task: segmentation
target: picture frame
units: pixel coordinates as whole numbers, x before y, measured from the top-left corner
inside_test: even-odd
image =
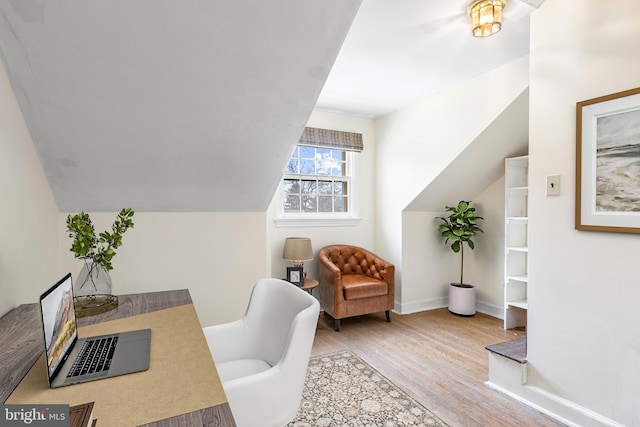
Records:
[[[304,286],[304,278],[303,267],[287,267],[286,280],[298,286]]]
[[[575,228],[579,230],[632,233],[640,233],[640,180],[634,178],[640,175],[640,87],[579,102],[576,103],[576,171]]]

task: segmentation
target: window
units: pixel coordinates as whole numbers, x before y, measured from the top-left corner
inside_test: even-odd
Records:
[[[362,134],[312,128],[305,128],[304,132],[293,152],[285,169],[282,184],[281,219],[293,219],[299,221],[307,221],[311,219],[337,219],[354,218],[356,207],[354,169],[357,153],[362,150]]]
[[[289,161],[284,175],[283,188],[283,208],[285,214],[320,213],[350,213],[350,206],[349,199],[351,187],[351,170],[348,153],[343,150],[297,145]]]

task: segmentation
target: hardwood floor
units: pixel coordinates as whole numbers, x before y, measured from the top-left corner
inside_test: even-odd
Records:
[[[392,313],[392,322],[387,324],[383,313],[341,320],[341,332],[334,332],[332,318],[321,313],[311,356],[326,354],[348,349],[355,353],[429,409],[452,427],[463,426],[558,426],[562,425],[548,417],[483,384],[488,378],[488,353],[485,346],[522,337],[524,333],[520,331],[504,331],[501,320],[479,313],[472,317],[455,316],[446,309],[438,309],[409,315],[397,315]]]

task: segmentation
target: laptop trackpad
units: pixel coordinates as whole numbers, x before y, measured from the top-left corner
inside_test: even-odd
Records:
[[[150,357],[150,345],[151,329],[142,330],[120,333],[118,340],[118,344],[114,353],[111,365],[108,372],[108,377],[129,373],[143,371],[149,369]]]

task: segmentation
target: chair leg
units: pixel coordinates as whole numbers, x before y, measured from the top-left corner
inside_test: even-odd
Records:
[[[339,332],[340,330],[340,319],[334,319],[334,328],[336,332]]]
[[[387,322],[391,322],[390,314],[390,310],[386,310],[385,313]]]

